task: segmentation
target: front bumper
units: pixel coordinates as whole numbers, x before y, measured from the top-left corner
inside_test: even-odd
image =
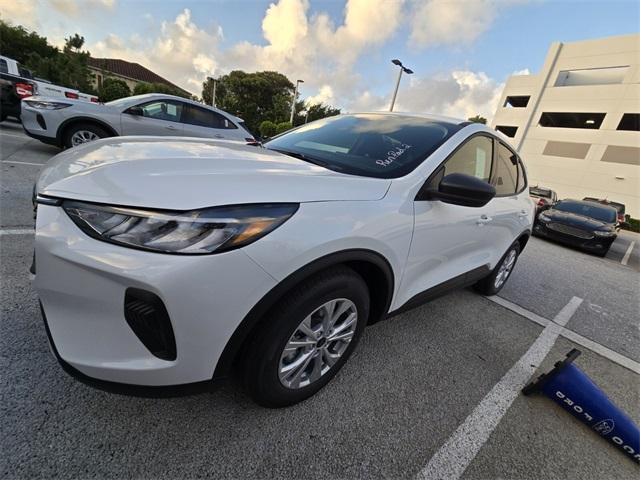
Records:
[[[48,144],[59,146],[59,140],[57,137],[57,128],[61,121],[60,114],[57,110],[50,111],[40,110],[29,107],[23,101],[21,112],[21,119],[23,128],[26,134],[33,138]]]
[[[124,248],[90,238],[78,229],[60,207],[39,204],[35,240],[36,273],[34,285],[40,299],[53,352],[67,371],[87,383],[123,384],[150,387],[175,386],[211,381],[217,364],[230,337],[249,311],[277,282],[241,250],[202,256],[167,255]],[[125,292],[130,288],[141,289],[157,295],[165,305],[174,332],[177,356],[174,360],[164,360],[151,353],[140,340],[126,321],[124,307]]]
[[[608,237],[599,237],[595,236],[590,239],[586,239],[549,229],[543,222],[537,221],[536,222],[533,229],[533,234],[540,236],[568,245],[588,251],[596,252],[608,249],[615,240],[616,236]]]

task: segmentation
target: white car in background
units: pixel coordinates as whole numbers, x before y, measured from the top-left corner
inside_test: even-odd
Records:
[[[147,94],[123,98],[103,104],[93,103],[75,100],[34,96],[22,100],[22,122],[25,132],[30,136],[46,143],[68,148],[103,138],[117,136],[182,136],[241,141],[246,143],[256,141],[246,129],[241,119],[221,110],[176,96],[161,94]]]
[[[184,138],[165,139],[136,137],[108,139],[67,151],[50,160],[38,180],[34,279],[53,352],[65,370],[82,381],[109,390],[146,394],[172,386],[186,389],[205,387],[237,370],[242,374],[245,387],[256,401],[270,407],[290,405],[313,395],[335,375],[351,354],[366,326],[458,286],[473,285],[483,294],[494,295],[504,286],[530,236],[534,214],[522,161],[501,136],[484,125],[439,117],[381,113],[339,115],[313,122],[274,138],[261,148],[236,143]],[[420,339],[405,348],[423,348]]]
[[[78,90],[57,85],[47,80],[36,77],[34,77],[32,72],[28,69],[24,67],[17,61],[8,57],[0,56],[0,72],[24,79],[28,80],[35,87],[29,92],[24,92],[33,95],[74,99],[97,103],[99,98],[94,95],[83,93]]]

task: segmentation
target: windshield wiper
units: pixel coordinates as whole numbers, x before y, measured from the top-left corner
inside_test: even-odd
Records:
[[[310,163],[332,170],[343,170],[340,167],[330,163],[314,157],[311,157],[305,154],[298,152],[282,149],[265,147],[265,148],[287,155],[304,161]]]

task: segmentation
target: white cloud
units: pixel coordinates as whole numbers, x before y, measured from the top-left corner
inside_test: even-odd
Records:
[[[144,40],[137,35],[125,40],[113,34],[95,44],[88,47],[94,57],[109,57],[120,58],[141,64],[189,91],[200,95],[201,83],[207,75],[212,75],[217,68],[216,53],[222,30],[217,27],[213,27],[209,30],[201,29],[192,21],[190,9],[185,9],[171,22],[164,21],[160,25],[160,34],[155,38]]]
[[[397,98],[394,111],[418,113],[428,113],[445,115],[465,119],[478,114],[489,119],[493,116],[504,85],[488,77],[485,73],[466,70],[459,70],[429,78],[422,77],[412,77],[410,82],[400,89]],[[391,94],[384,96],[378,96],[366,91],[350,105],[350,111],[382,110],[388,110],[390,104]]]
[[[113,9],[116,3],[116,0],[47,0],[52,9],[64,15],[73,16],[85,16],[88,14],[95,13],[96,9]]]
[[[419,47],[426,47],[443,44],[470,44],[491,27],[499,11],[515,4],[522,3],[526,0],[413,0],[413,7],[410,24],[411,30],[409,41],[411,45]]]
[[[358,73],[356,62],[369,55],[396,35],[404,35],[409,43],[419,49],[441,44],[466,44],[472,42],[491,26],[500,9],[525,0],[346,0],[341,20],[336,21],[323,11],[312,11],[310,0],[276,0],[266,9],[262,23],[263,44],[243,42],[222,49],[224,34],[221,26],[196,22],[189,9],[185,9],[173,19],[160,22],[151,14],[144,15],[136,34],[126,37],[111,34],[99,41],[86,46],[95,57],[115,57],[139,63],[197,95],[201,95],[201,82],[209,75],[219,76],[235,69],[250,71],[271,70],[280,71],[293,81],[299,78],[305,81],[301,86],[301,97],[311,102],[322,102],[350,110],[379,110],[388,108],[393,81],[390,64],[388,92],[380,92],[376,83]],[[444,72],[432,78],[421,78],[417,74],[404,80],[397,101],[397,109],[467,116],[477,114],[491,116],[501,85],[483,73],[461,70]],[[47,12],[80,12],[88,2],[98,7],[97,11],[124,14],[117,7],[116,0],[35,0],[23,3],[19,0],[0,0],[3,16],[19,23],[29,20],[50,26],[42,34],[62,36],[56,29],[61,23],[47,23]],[[74,22],[78,22],[84,17],[76,15]]]
[[[38,18],[36,14],[36,10],[37,4],[29,0],[24,1],[8,0],[0,0],[0,18],[10,21],[15,24],[22,25],[33,30],[39,26]]]

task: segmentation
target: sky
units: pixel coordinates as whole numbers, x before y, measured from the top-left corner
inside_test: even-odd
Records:
[[[414,71],[413,75],[403,76],[395,110],[441,114],[467,118],[476,114],[492,118],[505,81],[512,74],[536,73],[541,67],[550,44],[555,41],[566,42],[639,32],[640,26],[640,2],[619,0],[586,1],[552,0],[240,0],[0,0],[0,18],[36,31],[58,46],[64,44],[64,38],[77,33],[85,37],[85,48],[95,57],[119,58],[141,64],[200,97],[202,81],[208,76],[219,76],[236,69],[248,71],[276,70],[287,75],[290,80],[302,79],[300,98],[313,102],[324,102],[347,111],[366,111],[388,109],[398,70],[390,61],[396,57]]]

